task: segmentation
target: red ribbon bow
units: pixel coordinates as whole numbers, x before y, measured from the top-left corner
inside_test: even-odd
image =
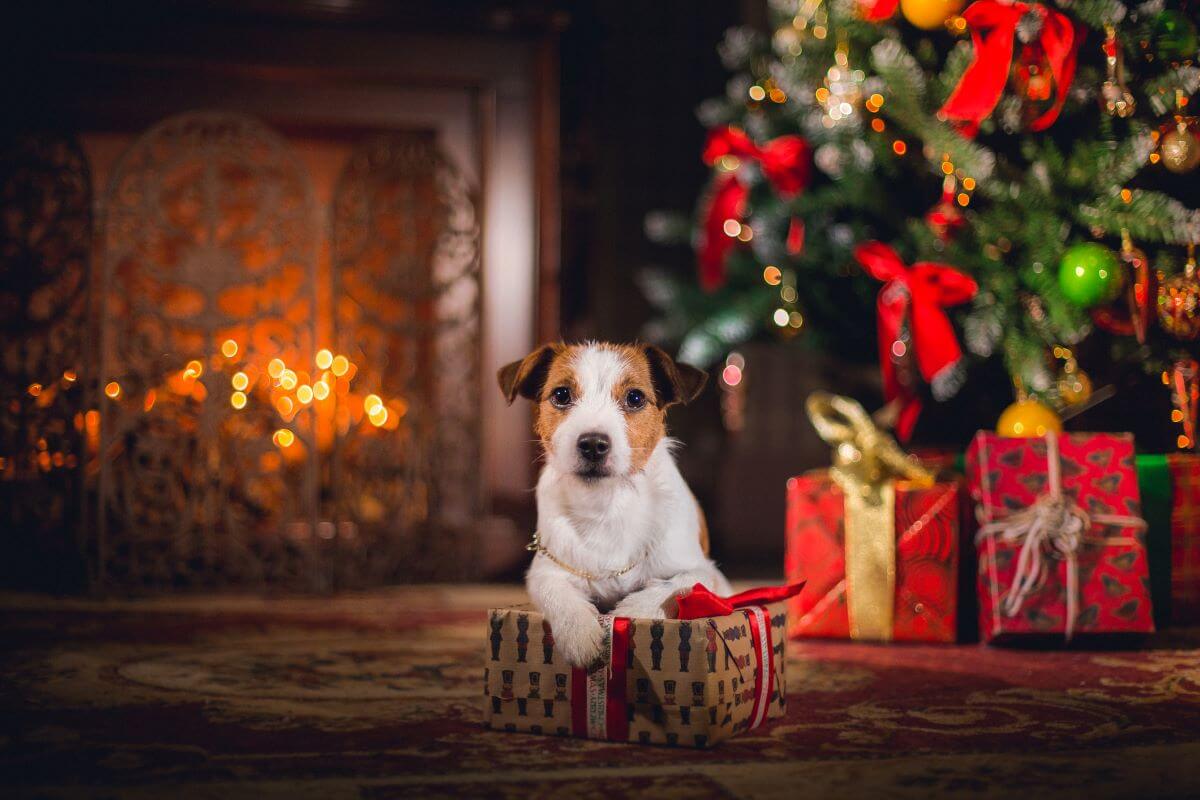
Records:
[[[741,129],[729,126],[710,132],[703,155],[703,162],[712,167],[721,156],[730,155],[758,163],[763,175],[783,199],[791,199],[806,188],[810,179],[810,149],[806,139],[796,135],[786,135],[775,138],[760,147]]]
[[[806,188],[810,179],[810,147],[802,137],[793,135],[781,136],[760,147],[741,129],[729,126],[711,131],[703,153],[703,162],[712,167],[720,157],[728,155],[757,163],[765,178],[782,198],[790,200]],[[725,259],[736,240],[725,231],[726,220],[740,221],[745,215],[745,206],[748,190],[738,178],[736,171],[719,174],[714,184],[704,215],[697,252],[700,284],[707,291],[713,291],[725,282]]]
[[[1019,2],[1005,3],[998,0],[977,0],[962,13],[970,28],[975,53],[974,59],[939,112],[941,117],[966,123],[967,131],[974,133],[980,122],[990,114],[998,103],[1007,82],[1013,58],[1017,26],[1027,12],[1041,17],[1041,28],[1036,42],[1044,52],[1055,83],[1055,99],[1053,105],[1031,123],[1030,128],[1034,132],[1044,130],[1053,124],[1060,112],[1073,78],[1079,41],[1074,25],[1066,15],[1042,5],[1031,5]]]
[[[769,604],[789,598],[799,593],[805,585],[805,580],[790,585],[754,588],[728,597],[720,597],[700,583],[696,583],[688,592],[677,597],[678,609],[678,619],[689,620],[715,616],[723,616],[733,613],[736,609]]]
[[[938,382],[945,379],[960,361],[962,354],[951,323],[943,308],[965,302],[976,295],[978,287],[974,280],[948,265],[921,261],[908,268],[891,247],[879,242],[868,242],[857,247],[853,255],[873,277],[886,283],[878,295],[877,310],[880,359],[886,401],[901,399],[901,408],[896,430],[901,441],[908,441],[923,405],[916,392],[902,382],[896,372],[893,349],[907,316],[913,350],[921,377],[938,391]]]

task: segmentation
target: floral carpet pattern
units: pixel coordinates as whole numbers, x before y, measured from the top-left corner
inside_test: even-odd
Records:
[[[335,598],[215,596],[119,601],[62,600],[28,596],[0,596],[0,789],[4,797],[257,798],[581,798],[988,797],[1200,797],[1200,630],[1173,631],[1148,640],[1146,650],[1038,651],[959,646],[878,646],[831,642],[789,643],[788,717],[709,752],[491,732],[480,726],[486,607],[524,600],[519,587],[405,587]]]

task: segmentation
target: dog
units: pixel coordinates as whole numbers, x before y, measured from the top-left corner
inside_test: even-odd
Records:
[[[589,666],[599,657],[604,635],[598,616],[602,608],[619,617],[658,618],[677,616],[676,596],[698,582],[721,594],[730,594],[728,581],[707,555],[707,529],[703,513],[675,464],[673,453],[676,442],[666,436],[665,413],[671,406],[695,400],[707,381],[707,372],[676,362],[658,346],[587,343],[580,345],[548,344],[498,370],[499,385],[510,405],[519,395],[535,402],[535,430],[545,460],[536,487],[538,525],[532,546],[537,552],[525,578],[530,597],[550,624],[557,648],[572,666]]]

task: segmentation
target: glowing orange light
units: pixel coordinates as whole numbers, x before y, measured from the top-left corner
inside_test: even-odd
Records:
[[[302,404],[306,405],[312,402],[314,396],[314,392],[313,388],[307,385],[301,385],[296,390],[296,397]]]
[[[236,391],[231,394],[230,401],[232,407],[239,410],[244,408],[247,403],[247,397],[245,393],[241,391]]]
[[[884,103],[884,97],[878,93],[874,93],[869,98],[867,102],[876,108],[881,108]]]
[[[363,409],[368,413],[383,405],[382,399],[377,394],[368,394],[363,401]]]
[[[1171,420],[1176,423],[1182,422],[1183,418],[1183,412],[1178,409],[1176,409],[1171,412]]]
[[[770,99],[777,104],[781,104],[786,102],[787,96],[781,89],[773,88],[769,94]]]
[[[276,407],[280,414],[285,417],[291,414],[294,409],[294,404],[291,398],[286,396],[284,396],[277,399],[276,403]]]
[[[739,233],[737,237],[740,241],[747,242],[753,238],[753,230],[747,225],[742,225]]]
[[[227,358],[232,358],[236,356],[239,350],[239,347],[236,341],[232,339],[226,339],[221,346],[221,353]]]
[[[944,174],[949,175],[953,173],[954,167],[952,163],[948,161],[944,161],[941,165],[941,168]]]
[[[387,422],[389,414],[388,410],[382,406],[377,406],[368,413],[368,418],[372,425],[379,427],[383,426]]]
[[[1123,202],[1127,204],[1131,203],[1132,199],[1132,193],[1130,189],[1125,188],[1120,191],[1120,196]]]
[[[273,441],[278,447],[285,448],[289,447],[294,443],[295,437],[292,431],[285,428],[281,428],[276,431],[273,436]]]
[[[974,190],[976,186],[976,182],[973,178],[965,177],[962,182],[963,188],[969,191]]]
[[[959,193],[956,199],[959,204],[964,207],[968,205],[970,198],[966,193]]]
[[[121,388],[118,382],[112,381],[105,386],[105,395],[111,399],[118,399],[121,393]]]
[[[749,97],[756,102],[762,101],[766,96],[766,92],[760,85],[752,85],[748,91]]]
[[[333,355],[331,351],[327,349],[321,349],[316,353],[315,362],[317,367],[323,370],[327,369],[331,366],[333,359]]]
[[[316,400],[323,400],[327,398],[329,394],[329,385],[322,381],[314,384],[312,388],[313,394]]]
[[[289,391],[295,388],[299,382],[296,373],[292,370],[286,369],[279,375],[278,379],[282,388]]]
[[[769,265],[764,268],[763,275],[763,280],[769,285],[775,286],[781,282],[782,272],[777,266]]]
[[[197,360],[193,360],[188,362],[184,371],[185,378],[195,379],[202,375],[203,371],[203,366],[201,362]]]
[[[1177,439],[1177,445],[1178,449],[1186,449],[1191,446],[1191,442],[1189,438],[1185,435],[1180,434]]]
[[[286,368],[286,366],[282,360],[278,358],[274,358],[268,363],[267,370],[269,376],[273,379],[279,379],[280,376]]]
[[[34,397],[38,397],[42,392],[43,386],[39,383],[33,383],[29,385],[27,390],[30,395]]]
[[[894,140],[892,147],[894,153],[901,156],[905,154],[907,150],[907,144],[902,140]]]
[[[871,120],[871,127],[875,132],[880,133],[884,131],[886,126],[884,120],[880,118],[876,118]]]
[[[723,230],[726,235],[732,237],[736,237],[740,234],[742,226],[737,220],[731,219],[726,219],[723,224]]]
[[[156,390],[152,388],[146,392],[143,406],[145,413],[151,411],[155,404],[156,400]]]
[[[828,100],[830,93],[828,89],[824,87],[816,89],[815,96],[818,102],[824,103]]]
[[[243,391],[249,386],[249,380],[246,373],[239,371],[232,376],[231,380],[231,384],[234,389],[239,391]]]
[[[348,359],[343,355],[337,355],[332,360],[330,368],[334,375],[340,377],[344,376],[349,369],[350,363]]]
[[[203,402],[207,397],[207,390],[203,383],[199,382],[196,382],[193,387],[190,394],[193,400],[197,402]]]
[[[63,372],[63,380],[68,383],[74,383],[77,379],[77,375],[73,370],[68,370]]]

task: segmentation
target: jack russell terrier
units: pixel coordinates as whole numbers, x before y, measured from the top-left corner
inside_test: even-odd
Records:
[[[655,346],[592,343],[573,345],[545,344],[526,357],[499,370],[499,384],[510,404],[520,395],[535,402],[534,428],[542,447],[545,462],[537,484],[538,526],[531,548],[537,551],[525,581],[532,600],[550,624],[557,647],[571,665],[587,666],[599,656],[604,634],[598,616],[600,607],[624,617],[661,618],[677,614],[675,597],[698,582],[721,594],[730,594],[729,583],[707,555],[707,530],[702,511],[676,466],[672,452],[676,442],[665,435],[665,409],[694,399],[705,385],[707,373],[674,360]]]

